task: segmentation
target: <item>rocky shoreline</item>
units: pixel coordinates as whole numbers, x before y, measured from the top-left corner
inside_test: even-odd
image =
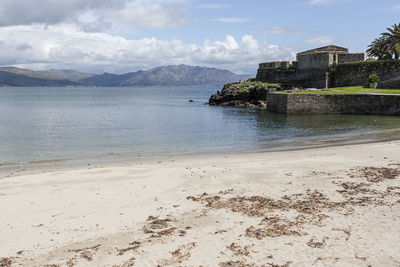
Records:
[[[221,91],[219,91],[211,96],[208,102],[209,105],[220,106],[231,106],[238,107],[255,108],[266,109],[267,105],[267,93],[270,91],[274,91],[281,88],[279,84],[272,84],[253,81],[246,81],[244,82],[238,82],[226,84]]]

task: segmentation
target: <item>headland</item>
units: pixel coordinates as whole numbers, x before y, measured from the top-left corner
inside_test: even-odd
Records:
[[[400,115],[400,91],[395,89],[400,89],[400,60],[374,60],[364,61],[364,53],[349,53],[348,48],[331,45],[298,53],[296,61],[280,61],[260,63],[256,77],[243,83],[227,84],[221,91],[210,97],[209,104],[214,105],[263,108],[272,112],[300,114],[309,113],[335,113],[389,115]],[[379,81],[373,87],[373,91],[367,89],[371,87],[370,76],[377,76]],[[349,91],[350,88],[358,90]],[[276,93],[282,90],[282,94]]]

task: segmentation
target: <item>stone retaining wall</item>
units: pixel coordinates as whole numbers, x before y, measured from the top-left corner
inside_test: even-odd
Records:
[[[380,78],[381,81],[392,79],[400,76],[400,60],[390,60],[388,61],[380,61],[366,62],[352,63],[340,64],[332,66],[330,72],[331,77],[330,82],[330,87],[354,86],[359,85],[368,85],[368,77],[373,74],[377,74]]]
[[[382,82],[383,81],[399,77],[400,77],[400,60],[391,60],[387,61],[379,61],[367,62],[349,63],[333,65],[331,68],[325,70],[317,69],[310,69],[302,70],[293,68],[285,70],[277,69],[269,69],[259,68],[257,74],[256,79],[263,82],[280,83],[285,87],[301,87],[306,88],[310,87],[321,88],[325,88],[325,72],[329,72],[330,76],[329,87],[353,86],[362,85],[368,85],[368,77],[373,74],[378,74]]]
[[[267,96],[267,110],[272,112],[292,114],[312,114],[333,113],[356,114],[387,115],[400,115],[400,95],[339,95],[317,94],[296,94],[270,93]]]
[[[280,83],[284,87],[292,87],[315,88],[321,88],[325,87],[325,71],[317,69],[300,70],[296,69],[281,70],[279,69],[258,69],[256,79],[260,81],[275,83]]]
[[[378,83],[378,88],[383,89],[399,89],[400,87],[400,75],[399,77],[383,81],[383,82]]]

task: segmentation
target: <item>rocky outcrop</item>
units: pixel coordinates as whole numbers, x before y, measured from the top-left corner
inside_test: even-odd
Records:
[[[267,99],[267,94],[270,90],[274,90],[280,85],[271,86],[267,84],[259,82],[239,82],[235,83],[226,84],[221,91],[219,91],[211,96],[208,103],[209,105],[226,106],[244,107],[253,108],[257,108],[266,109],[267,105],[266,101]]]

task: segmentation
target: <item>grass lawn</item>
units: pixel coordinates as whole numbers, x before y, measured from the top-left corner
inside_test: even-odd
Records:
[[[329,88],[329,90],[306,90],[294,92],[292,93],[297,94],[366,94],[374,93],[395,94],[400,94],[400,90],[394,89],[377,89],[369,88],[361,86],[351,86],[349,87],[343,87]],[[284,93],[288,93],[287,91],[283,91]]]

